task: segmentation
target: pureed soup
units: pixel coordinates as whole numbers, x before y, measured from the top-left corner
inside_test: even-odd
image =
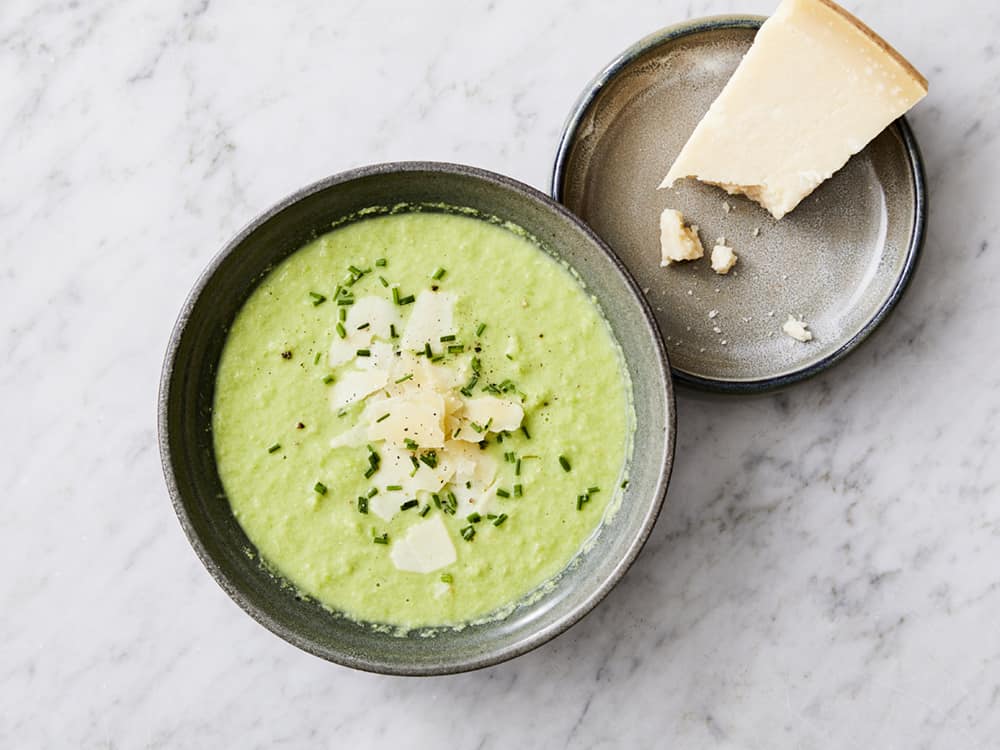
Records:
[[[571,272],[514,228],[459,214],[422,211],[368,218],[337,228],[292,254],[265,278],[236,317],[222,354],[217,378],[213,422],[217,466],[233,512],[268,567],[328,608],[356,620],[406,629],[461,624],[506,614],[566,569],[622,495],[633,430],[629,383],[620,350],[600,312]]]

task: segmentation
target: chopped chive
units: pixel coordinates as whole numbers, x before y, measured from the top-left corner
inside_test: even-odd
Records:
[[[380,417],[376,420],[376,423],[380,423],[386,419],[390,416],[390,413],[386,413]]]
[[[377,544],[387,545],[389,542],[389,538],[388,533],[384,533],[380,536],[374,537],[373,542]]]
[[[413,463],[414,470],[413,474],[414,473],[420,468],[420,464],[417,458],[416,457],[411,455],[410,458],[412,465]]]
[[[399,300],[398,305],[407,305],[411,304],[415,301],[415,297],[411,294],[404,297]]]
[[[568,459],[564,456],[560,455],[558,460],[561,466],[565,472],[571,472],[571,465]]]
[[[419,503],[415,498],[410,500],[406,501],[400,505],[400,510],[404,511],[417,506]]]
[[[443,278],[447,272],[443,267],[439,267],[432,276],[432,279],[439,280]]]
[[[600,488],[596,486],[592,486],[587,489],[587,493],[590,494],[595,494],[599,492],[600,492]]]
[[[515,465],[515,476],[519,476],[521,472],[521,459],[517,458]]]
[[[524,434],[525,438],[530,440],[531,438],[530,434],[526,426],[522,425],[521,428],[522,433]]]
[[[364,477],[367,479],[371,478],[375,474],[378,469],[378,465],[370,465],[364,473]]]
[[[516,457],[514,451],[510,451],[504,453],[505,462],[509,463],[513,463]]]
[[[400,491],[402,490],[402,486],[398,485],[387,485],[386,488],[387,491]]]
[[[414,377],[413,373],[410,373],[400,378],[395,381],[396,384],[402,383],[411,379]]]
[[[502,443],[504,439],[505,435],[504,431],[499,431],[496,436],[496,440],[498,444],[502,444]]]
[[[397,333],[394,324],[390,324],[390,338],[394,338],[392,339],[398,338],[398,334]]]
[[[441,582],[449,584],[453,583],[454,580],[452,574],[448,573],[442,573],[440,577]]]
[[[463,539],[467,541],[471,541],[474,537],[476,533],[475,529],[472,525],[468,525],[470,526],[463,527],[460,532]]]
[[[431,358],[433,356],[433,352],[429,343],[430,342],[426,343],[425,342],[424,353],[427,358]]]
[[[623,489],[627,488],[628,484],[629,483],[627,479],[623,481],[620,486]]]
[[[448,334],[450,335],[440,336],[440,340],[442,343],[451,341],[455,341],[457,337],[455,334]]]
[[[362,270],[353,265],[349,265],[348,269],[354,276],[361,277],[364,273]]]
[[[317,352],[314,358],[314,365],[318,364],[320,360],[321,356],[321,352]]]
[[[356,352],[356,356],[363,357],[370,357],[371,353],[369,349],[358,349]]]
[[[367,495],[368,499],[373,497],[379,493],[379,491],[377,487],[372,487],[369,491]]]
[[[522,484],[514,484],[513,487],[513,493],[515,497],[521,497],[523,493],[523,488]]]
[[[348,306],[353,305],[355,300],[353,296],[344,296],[337,300],[337,304],[341,306]]]
[[[276,443],[274,444],[268,448],[268,453],[272,454],[278,451],[281,447],[280,443]]]
[[[359,513],[364,514],[368,514],[369,508],[369,499],[363,496],[359,496],[357,502],[357,509]]]
[[[432,450],[425,453],[419,457],[419,460],[424,463],[431,468],[436,468],[438,462],[437,455],[435,451]]]
[[[342,322],[338,322],[336,329],[338,336],[342,339],[346,338],[346,330]]]
[[[466,516],[466,520],[472,523],[479,523],[482,519],[481,515],[477,512],[474,512]]]
[[[394,304],[399,305],[400,303],[400,297],[399,290],[398,286],[392,286],[392,296]]]
[[[510,493],[506,490],[502,488],[498,488],[496,491],[496,495],[499,497],[506,498],[510,497]]]
[[[470,426],[477,432],[479,433],[483,433],[484,432],[484,428],[478,424],[474,422],[470,422]]]
[[[406,438],[404,441],[405,446],[410,450],[414,450],[414,451],[419,449],[419,445],[415,441],[410,438]]]
[[[363,324],[358,326],[357,326],[356,330],[363,330],[369,328],[370,324],[370,323],[367,322]]]
[[[442,354],[431,357],[429,361],[433,363],[439,362],[443,360],[445,355]]]
[[[474,372],[477,376],[480,372],[481,368],[481,360],[477,357],[473,357],[471,361],[471,366]]]
[[[317,482],[314,486],[314,491],[320,495],[324,495],[327,494],[327,487],[321,482]]]
[[[378,278],[383,287],[388,287],[389,283],[384,277],[380,275]]]
[[[387,260],[384,258],[379,258],[375,260],[375,266],[380,267],[385,267],[387,264]]]
[[[507,514],[502,513],[493,521],[493,525],[497,527],[501,526],[508,518]]]
[[[307,294],[312,298],[314,306],[317,306],[325,302],[327,298],[323,295],[316,292],[311,291]]]
[[[484,426],[484,430],[489,430],[490,426],[492,425],[493,419],[494,418],[490,417]]]
[[[339,307],[339,320],[345,323],[347,315],[347,311],[346,307]]]
[[[333,374],[327,374],[322,380],[323,383],[328,385],[334,382],[335,378]]]
[[[432,499],[436,507],[440,509],[442,507],[441,500],[440,496],[436,493],[432,493]]]
[[[589,496],[584,494],[578,496],[577,501],[576,507],[578,511],[582,509],[584,504],[586,504],[589,500]]]
[[[420,517],[425,517],[428,513],[430,510],[431,505],[427,504],[419,513]]]
[[[476,331],[476,336],[481,336],[482,334],[485,330],[487,326],[485,323],[481,323],[478,327]]]
[[[464,352],[465,347],[461,344],[454,345],[449,345],[447,348],[448,353],[460,353]]]

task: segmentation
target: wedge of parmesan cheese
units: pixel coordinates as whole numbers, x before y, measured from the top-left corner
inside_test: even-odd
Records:
[[[450,293],[425,290],[418,294],[400,342],[401,347],[406,350],[421,350],[428,342],[437,352],[440,347],[440,337],[455,334],[453,316],[453,312],[456,296]]]
[[[418,573],[430,573],[453,564],[457,559],[456,550],[440,514],[436,514],[429,519],[415,524],[409,528],[403,536],[393,543],[390,552],[390,557],[395,567],[400,570]]]

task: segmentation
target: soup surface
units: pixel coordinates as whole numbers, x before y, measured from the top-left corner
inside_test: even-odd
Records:
[[[337,228],[292,254],[262,281],[239,312],[229,333],[217,374],[213,424],[217,465],[234,515],[270,569],[325,606],[356,620],[404,629],[459,624],[502,615],[558,575],[587,543],[620,496],[633,436],[630,387],[619,349],[599,311],[572,273],[515,229],[463,215],[424,211],[368,218]]]

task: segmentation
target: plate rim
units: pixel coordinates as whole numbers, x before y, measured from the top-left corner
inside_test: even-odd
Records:
[[[701,391],[731,394],[753,394],[779,390],[813,377],[839,363],[868,339],[897,305],[908,287],[921,257],[925,239],[928,210],[925,168],[923,158],[914,133],[904,115],[886,127],[895,131],[902,144],[913,186],[912,204],[914,212],[902,266],[889,293],[875,312],[861,328],[824,357],[806,366],[773,376],[751,379],[716,378],[697,375],[680,369],[671,364],[671,375],[676,383]],[[661,45],[692,34],[722,29],[759,29],[768,16],[742,14],[727,14],[702,17],[669,25],[642,38],[618,55],[590,80],[576,101],[564,124],[556,152],[550,183],[550,196],[564,207],[564,185],[568,170],[569,153],[585,114],[602,90],[636,59]]]

